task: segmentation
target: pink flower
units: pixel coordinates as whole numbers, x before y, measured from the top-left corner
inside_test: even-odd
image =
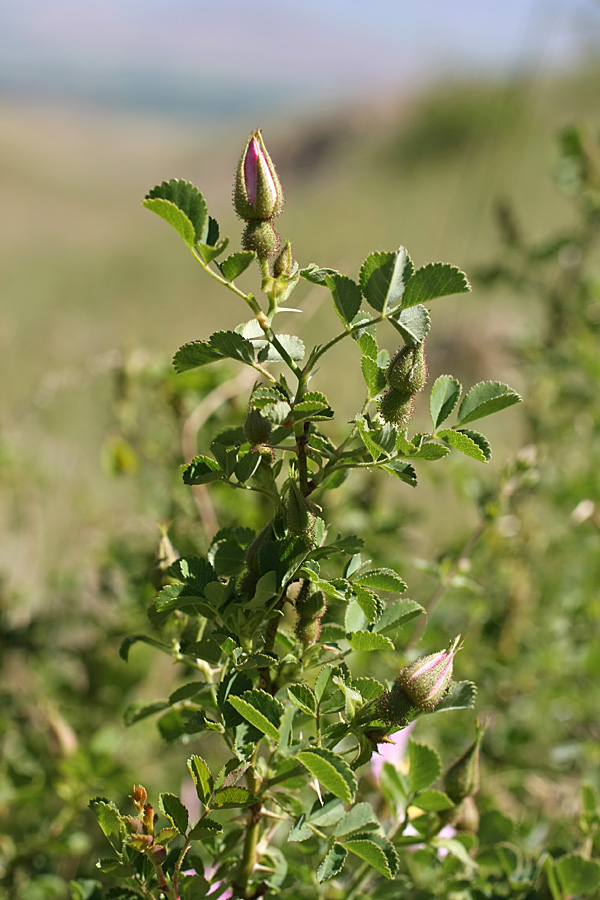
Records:
[[[414,723],[388,736],[385,742],[379,744],[377,752],[373,757],[371,761],[371,771],[377,783],[380,783],[384,763],[388,762],[396,768],[399,768],[406,752],[411,732],[414,727]]]

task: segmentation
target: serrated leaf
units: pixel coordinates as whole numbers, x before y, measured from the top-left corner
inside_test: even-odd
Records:
[[[283,710],[282,704],[265,691],[258,689],[247,691],[241,696],[229,696],[228,701],[243,718],[264,734],[276,741],[279,739],[279,726]]]
[[[226,237],[215,245],[207,243],[199,242],[196,248],[199,255],[207,265],[210,263],[225,251],[229,243],[229,238]]]
[[[334,831],[335,837],[342,837],[358,831],[370,831],[379,829],[379,821],[371,805],[367,802],[360,802],[351,808],[338,823]]]
[[[288,687],[287,691],[291,701],[302,711],[315,718],[317,707],[317,701],[314,693],[311,688],[306,685],[300,684],[293,684]]]
[[[467,456],[481,462],[487,462],[486,457],[479,445],[467,434],[463,431],[459,431],[451,429],[445,429],[438,432],[437,437],[445,442],[450,446],[458,450]]]
[[[334,843],[332,847],[328,852],[317,869],[317,880],[320,884],[333,877],[341,872],[348,854],[348,852],[340,843]]]
[[[303,813],[297,818],[288,834],[287,841],[290,842],[302,842],[312,837],[313,832],[306,823],[306,815]]]
[[[250,364],[254,363],[254,348],[252,343],[237,332],[225,330],[213,333],[209,339],[209,343],[210,347],[220,353],[222,356]]]
[[[159,808],[178,830],[181,834],[185,834],[187,830],[189,821],[189,815],[187,809],[176,795],[169,793],[161,793],[159,796]]]
[[[123,715],[124,720],[126,725],[129,726],[169,707],[169,700],[157,700],[147,703],[132,703],[126,709]]]
[[[449,417],[456,406],[460,397],[462,391],[462,387],[459,381],[450,375],[441,375],[436,380],[431,390],[429,404],[434,431]]]
[[[443,700],[435,707],[435,712],[463,709],[474,709],[477,692],[477,687],[473,682],[465,681],[460,682],[453,682],[449,692]]]
[[[310,748],[299,752],[296,757],[320,783],[331,793],[345,802],[352,803],[357,787],[355,776],[348,764],[339,756],[332,751],[324,748]]]
[[[232,282],[248,268],[256,258],[256,253],[253,251],[242,251],[231,254],[219,265],[219,267],[223,276],[227,281]]]
[[[205,239],[208,226],[208,215],[205,201],[198,189],[190,183],[180,179],[172,179],[153,188],[147,195],[142,205],[154,212],[170,224],[180,235],[189,247],[193,248],[196,243]]]
[[[452,838],[443,838],[437,837],[432,840],[432,846],[437,849],[442,849],[447,851],[451,855],[460,860],[463,865],[471,869],[477,868],[477,864],[469,855],[465,847],[460,840]]]
[[[224,787],[215,792],[211,805],[212,808],[219,809],[241,807],[246,806],[254,802],[255,798],[247,788],[235,786]]]
[[[282,334],[278,334],[277,337],[283,348],[294,361],[301,361],[305,355],[305,348],[304,344],[300,338],[294,335]],[[261,362],[282,362],[283,358],[275,346],[267,342],[263,342],[263,348],[258,355]],[[253,341],[254,345],[261,346],[261,342],[257,341]]]
[[[324,695],[327,686],[335,670],[333,666],[327,663],[320,671],[315,682],[315,695],[318,703],[320,703]]]
[[[361,368],[366,385],[369,393],[369,397],[375,397],[388,387],[386,377],[386,369],[379,366],[376,361],[367,356],[363,356],[361,360]]]
[[[350,325],[360,308],[362,300],[362,296],[359,286],[351,279],[344,275],[336,274],[334,275],[325,275],[325,283],[331,292],[333,299],[335,308],[340,318],[345,325]]]
[[[576,854],[569,854],[555,862],[555,870],[563,892],[567,895],[583,895],[597,889],[600,884],[600,865],[595,861],[584,858]]]
[[[338,275],[340,274],[337,270],[330,268],[320,268],[316,263],[311,263],[307,266],[299,271],[299,276],[316,285],[326,286],[326,277]]]
[[[437,790],[426,790],[416,795],[411,804],[424,811],[431,811],[436,812],[450,809],[454,807],[454,803],[444,792]]]
[[[413,272],[413,265],[405,248],[401,246],[397,252],[378,252],[370,254],[361,267],[359,279],[361,289],[368,303],[379,312],[383,314],[400,303],[405,287]]]
[[[208,817],[204,817],[191,829],[188,836],[190,840],[196,840],[201,841],[209,837],[223,833],[223,826],[218,822]]]
[[[377,342],[374,336],[368,332],[364,332],[355,340],[363,355],[377,362],[379,351]]]
[[[463,425],[499,411],[520,402],[522,398],[505,383],[488,381],[478,383],[471,388],[463,399],[458,412],[458,424]]]
[[[398,593],[402,593],[407,590],[407,585],[399,575],[393,570],[389,568],[384,567],[373,569],[363,572],[355,578],[353,583],[369,587],[373,589]]]
[[[492,455],[491,446],[489,442],[485,436],[479,432],[469,429],[460,428],[455,430],[461,434],[463,434],[470,438],[480,449],[486,461],[490,460]]]
[[[388,649],[393,649],[395,644],[386,636],[380,633],[365,631],[357,631],[347,636],[352,649],[359,651],[370,651]]]
[[[367,677],[359,677],[361,678],[354,679],[352,683],[354,688],[358,690],[364,701],[370,701],[376,699],[384,693],[385,691],[384,685],[375,678]]]
[[[428,787],[438,778],[441,772],[441,763],[440,758],[436,751],[426,745],[410,740],[408,745],[409,763],[409,782],[410,790],[416,793]]]
[[[180,373],[212,363],[223,358],[222,354],[210,346],[208,342],[204,341],[195,341],[186,344],[179,348],[173,359],[173,366],[176,372]]]
[[[408,282],[403,297],[403,309],[430,301],[434,299],[455,294],[469,292],[471,288],[465,274],[457,268],[449,264],[441,263],[430,263],[416,271]]]
[[[382,469],[405,483],[415,488],[417,484],[417,478],[415,470],[409,463],[401,460],[391,460],[380,467],[383,468]]]
[[[205,484],[213,481],[220,480],[224,477],[219,465],[216,461],[203,455],[199,455],[193,459],[190,463],[182,467],[182,476],[184,484],[191,485]]]
[[[197,794],[201,802],[206,806],[212,794],[214,783],[212,775],[208,766],[204,759],[196,755],[192,755],[187,761],[187,766],[195,785]]]
[[[356,602],[369,623],[372,624],[378,620],[383,610],[383,604],[380,598],[372,591],[359,585],[355,584],[354,589]],[[348,627],[348,620],[346,617],[346,626],[348,630],[354,630]]]
[[[98,798],[90,801],[89,806],[95,816],[102,831],[116,851],[120,851],[124,834],[124,827],[122,823],[119,811],[115,805],[111,802],[102,798]]]
[[[401,335],[404,341],[409,345],[421,344],[426,338],[431,326],[431,318],[427,309],[423,305],[418,305],[407,309],[402,308],[399,312],[389,317],[389,321]]]
[[[389,840],[381,835],[366,832],[362,834],[354,834],[342,843],[350,851],[366,862],[384,877],[391,880],[395,877],[399,864],[397,853]]]
[[[408,598],[404,598],[395,601],[387,606],[384,610],[380,620],[376,623],[375,630],[378,632],[383,632],[392,628],[396,630],[424,613],[424,608],[415,601]]]

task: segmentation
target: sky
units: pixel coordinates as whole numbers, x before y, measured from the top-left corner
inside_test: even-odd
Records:
[[[326,102],[368,92],[412,90],[422,82],[440,75],[481,73],[505,76],[520,68],[570,64],[587,47],[600,46],[600,0],[376,0],[217,0],[46,0],[21,0],[3,4],[0,13],[0,97],[28,99],[61,98],[65,101],[153,110],[227,115],[259,99],[277,108]]]

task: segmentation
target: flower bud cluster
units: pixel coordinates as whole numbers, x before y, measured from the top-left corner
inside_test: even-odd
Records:
[[[397,427],[404,427],[413,415],[415,406],[414,397],[426,384],[428,371],[423,341],[417,345],[405,345],[397,352],[390,362],[386,374],[386,378],[389,388],[379,402],[379,412],[384,421]]]
[[[378,717],[389,725],[404,726],[420,712],[429,712],[436,708],[448,692],[452,679],[454,657],[461,648],[459,635],[450,645],[448,649],[418,659],[404,668],[398,676],[391,690],[377,699],[375,706]]]
[[[280,247],[280,239],[273,225],[273,220],[281,212],[284,200],[282,187],[271,159],[264,144],[260,129],[256,129],[249,138],[237,168],[234,190],[234,206],[237,213],[247,223],[242,239],[243,249],[255,251],[260,261],[275,257]]]

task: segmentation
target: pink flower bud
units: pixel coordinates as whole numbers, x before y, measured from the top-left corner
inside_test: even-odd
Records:
[[[280,214],[283,204],[283,191],[273,163],[266,149],[259,128],[250,135],[237,169],[234,191],[234,205],[237,213],[244,220],[269,220]]]
[[[441,651],[416,660],[402,671],[396,680],[396,687],[404,693],[416,708],[422,711],[434,709],[441,701],[449,689],[452,678],[454,656],[461,648],[459,635],[447,650]]]

